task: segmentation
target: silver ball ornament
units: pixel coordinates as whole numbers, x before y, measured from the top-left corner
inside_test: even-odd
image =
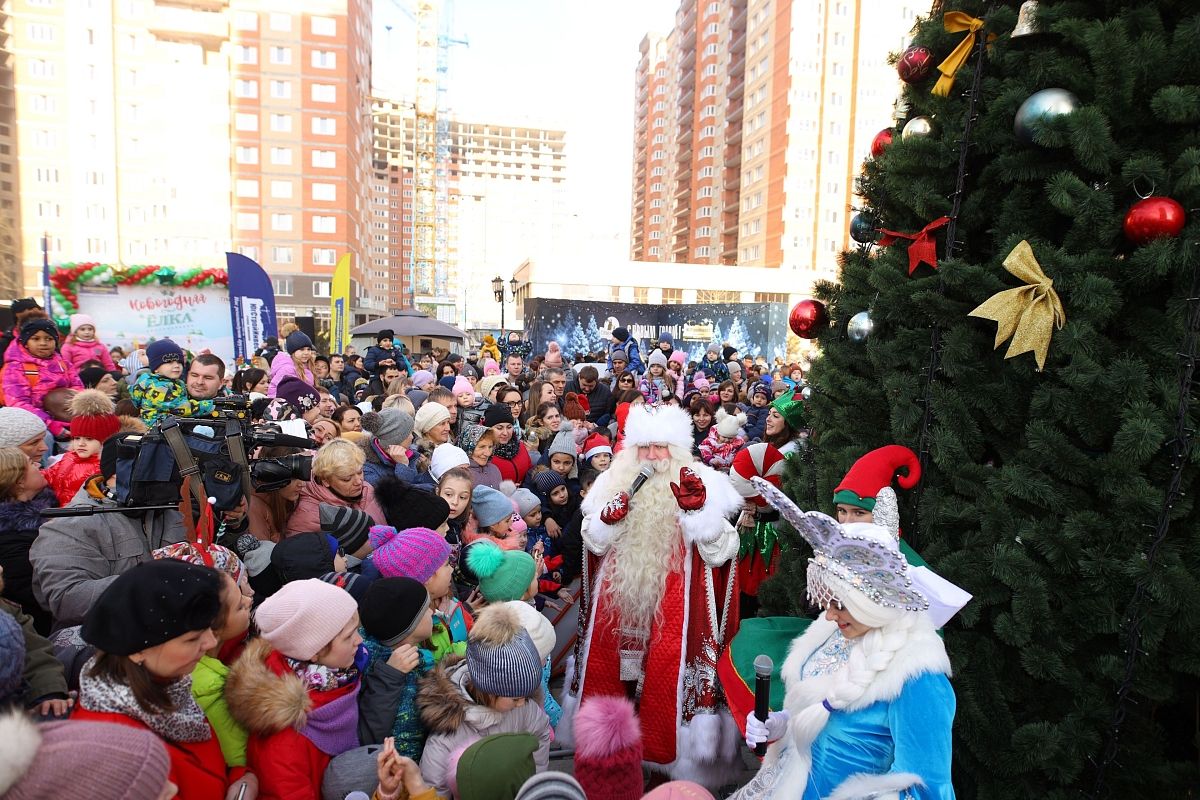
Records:
[[[1032,124],[1035,120],[1050,119],[1074,112],[1080,105],[1079,98],[1069,91],[1059,88],[1048,88],[1036,92],[1023,102],[1016,113],[1014,121],[1014,134],[1021,141],[1027,144],[1034,144]]]
[[[810,386],[804,386],[800,392],[801,398],[806,401],[810,399],[814,393],[814,389]]]
[[[913,138],[926,138],[932,135],[934,131],[934,126],[931,117],[920,115],[912,118],[905,124],[901,135],[902,139],[907,140]]]
[[[864,310],[852,316],[847,325],[847,336],[852,342],[859,343],[863,342],[868,339],[873,329],[873,320],[868,310]]]

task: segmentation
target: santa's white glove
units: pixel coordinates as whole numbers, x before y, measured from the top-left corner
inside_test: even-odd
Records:
[[[783,737],[787,730],[790,716],[787,710],[770,712],[765,722],[758,719],[752,711],[747,715],[745,732],[745,740],[749,748],[755,748],[759,743],[775,741]]]

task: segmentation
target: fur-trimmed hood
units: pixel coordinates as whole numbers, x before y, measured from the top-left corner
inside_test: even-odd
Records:
[[[430,734],[451,734],[459,730],[468,719],[468,713],[478,717],[481,713],[498,714],[478,704],[468,695],[465,684],[468,674],[465,659],[452,655],[441,662],[425,677],[420,681],[416,703],[422,722]]]
[[[289,728],[300,730],[306,723],[312,702],[302,680],[290,671],[283,672],[275,671],[280,659],[269,643],[262,639],[256,639],[249,643],[230,669],[225,686],[225,697],[231,713],[235,720],[252,735],[268,736]]]
[[[6,501],[0,502],[0,529],[7,531],[37,531],[45,520],[39,515],[42,510],[59,506],[52,488],[46,487],[31,499],[27,501]]]
[[[27,716],[19,711],[14,710],[0,716],[0,795],[4,794],[21,780],[32,765],[39,749],[41,738],[36,726]]]

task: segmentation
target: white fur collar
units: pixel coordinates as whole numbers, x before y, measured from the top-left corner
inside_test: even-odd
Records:
[[[925,616],[921,615],[914,623],[905,646],[894,654],[888,666],[877,674],[860,698],[846,706],[845,711],[857,711],[879,701],[888,701],[896,698],[907,681],[924,673],[951,675],[951,667],[943,642]],[[801,681],[801,669],[810,656],[823,645],[837,629],[837,624],[822,617],[814,621],[803,634],[793,640],[781,671],[786,690],[786,704],[792,713],[823,699],[829,682],[820,680]]]

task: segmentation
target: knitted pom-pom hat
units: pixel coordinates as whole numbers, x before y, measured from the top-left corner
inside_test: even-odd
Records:
[[[72,436],[90,438],[102,442],[120,430],[120,420],[115,414],[115,406],[108,396],[96,389],[86,389],[79,392],[71,399],[69,406],[72,414],[71,429]]]
[[[611,800],[640,800],[643,794],[642,756],[643,752],[640,727],[632,703],[623,697],[596,696],[585,701],[578,711],[575,722],[575,740],[577,744],[574,763],[574,775],[583,787],[588,798]]]
[[[479,579],[479,587],[488,603],[499,603],[523,599],[535,576],[536,564],[532,556],[522,550],[504,550],[488,541],[487,546],[477,546],[469,549],[466,556],[468,566]]]

